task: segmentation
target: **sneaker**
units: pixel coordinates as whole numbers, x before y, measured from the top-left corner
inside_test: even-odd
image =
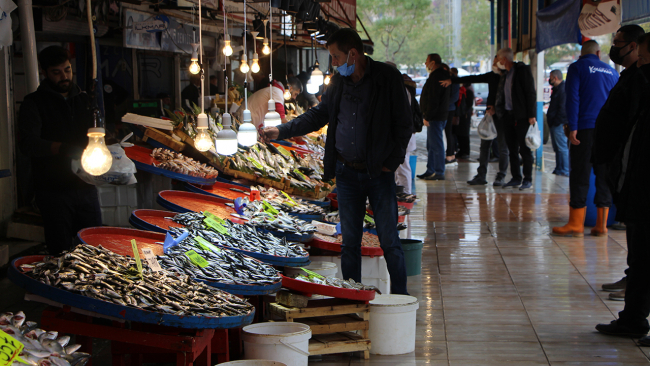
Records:
[[[649,336],[645,336],[640,339],[639,338],[638,345],[641,346],[650,347],[650,338]]]
[[[417,174],[417,178],[422,179],[427,179],[425,178],[430,177],[436,174],[434,173],[426,173],[425,171],[425,173],[418,175]]]
[[[632,337],[639,338],[643,337],[647,335],[648,331],[647,329],[639,328],[633,328],[623,325],[619,325],[618,320],[614,320],[609,324],[599,324],[596,326],[596,330],[602,333],[610,335]]]
[[[608,283],[604,284],[601,286],[602,290],[606,291],[613,292],[624,290],[626,289],[626,277],[623,277],[622,279],[616,282],[612,283]]]
[[[610,300],[619,301],[625,301],[625,289],[623,289],[623,290],[615,292],[613,292],[609,294],[609,298]]]
[[[505,182],[504,177],[499,177],[498,175],[493,183],[493,186],[497,187],[506,185],[505,184]]]
[[[626,228],[625,223],[621,222],[614,222],[616,223],[612,224],[611,228],[615,230],[626,230]]]
[[[504,185],[503,184],[503,188],[514,187],[519,187],[521,184],[521,182],[514,179],[511,179],[509,182]]]
[[[468,160],[470,159],[470,155],[459,155],[457,158],[459,159]]]
[[[532,182],[528,181],[523,181],[523,182],[519,188],[519,190],[523,190],[532,188]]]
[[[445,159],[445,164],[451,166],[457,166],[458,164],[457,159],[453,158],[455,159],[449,160]]]
[[[468,185],[485,185],[488,183],[485,179],[480,177],[477,174],[472,180],[468,181],[467,182]]]
[[[426,180],[432,181],[445,180],[445,176],[443,175],[436,175],[435,173],[430,176],[423,178]]]

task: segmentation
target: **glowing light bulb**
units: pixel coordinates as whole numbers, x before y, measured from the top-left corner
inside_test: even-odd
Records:
[[[197,61],[192,61],[189,68],[189,72],[193,74],[198,74],[200,71],[200,67]]]
[[[104,128],[90,128],[88,131],[89,142],[81,157],[81,164],[84,170],[91,175],[98,176],[103,174],[109,171],[112,165],[113,158],[110,152],[106,146],[104,138],[105,134]]]
[[[198,74],[200,71],[200,67],[198,63],[198,50],[199,44],[193,43],[191,44],[192,48],[191,63],[189,68],[189,72],[193,74]]]
[[[314,84],[310,78],[307,83],[306,85],[306,89],[309,94],[314,94],[318,93],[319,89],[319,86]]]
[[[330,76],[329,74],[325,76],[324,81],[323,80],[324,85],[329,85],[329,84],[331,80],[331,74]]]
[[[258,73],[260,70],[258,54],[254,52],[254,56],[252,61],[251,70],[254,73]]]
[[[250,69],[248,64],[246,55],[244,54],[241,59],[240,71],[245,74],[249,72]]]
[[[237,134],[232,130],[231,125],[231,115],[228,113],[224,113],[222,117],[223,129],[217,134],[216,141],[216,150],[218,154],[223,155],[232,155],[237,152],[238,144]]]
[[[232,55],[233,53],[233,47],[232,49],[230,37],[227,33],[224,38],[224,46],[222,51],[224,55],[228,57]]]
[[[282,122],[281,117],[278,112],[276,112],[275,106],[275,102],[272,98],[268,102],[268,111],[265,116],[264,119],[264,127],[274,127],[280,125]]]
[[[311,74],[310,80],[316,87],[320,87],[324,82],[324,76],[322,72],[319,68],[319,66],[318,62],[316,62],[315,67]]]
[[[200,151],[207,151],[214,147],[213,142],[211,137],[207,131],[208,127],[208,116],[204,113],[200,113],[197,117],[197,128],[199,131],[194,141],[195,148]]]
[[[263,54],[268,55],[270,54],[271,50],[269,46],[269,43],[268,38],[264,38],[263,44],[263,48],[262,50]]]
[[[257,143],[257,130],[251,122],[251,114],[250,110],[246,109],[243,113],[243,123],[240,125],[237,137],[239,144],[246,146],[251,146]]]
[[[284,93],[284,99],[286,100],[290,100],[292,97],[291,93],[289,89],[286,89]]]

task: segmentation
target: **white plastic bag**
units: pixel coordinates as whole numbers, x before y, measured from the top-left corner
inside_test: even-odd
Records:
[[[534,123],[536,124],[530,126],[527,133],[525,137],[525,142],[527,147],[534,151],[538,149],[541,145],[542,140],[541,139],[541,135],[537,123]]]
[[[119,143],[107,146],[112,155],[113,161],[110,170],[105,174],[98,176],[94,176],[89,174],[83,169],[79,160],[73,160],[71,165],[73,172],[85,182],[89,184],[97,186],[110,185],[128,185],[138,183],[134,175],[137,171],[134,163],[127,157],[123,147],[133,146],[133,144],[124,142],[132,136],[132,133],[128,135]]]
[[[492,116],[487,112],[479,124],[477,128],[477,132],[480,138],[484,140],[494,140],[497,136],[497,132]]]

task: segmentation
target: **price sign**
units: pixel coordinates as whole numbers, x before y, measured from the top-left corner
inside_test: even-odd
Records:
[[[142,270],[142,263],[139,254],[139,253],[135,238],[131,240],[132,248],[134,253],[134,257],[136,261],[137,268],[141,279],[143,279]]]
[[[307,181],[308,181],[307,177],[300,171],[297,169],[295,169],[292,171],[302,178],[302,180]]]
[[[309,277],[322,278],[324,278],[325,277],[321,275],[312,271],[306,269],[302,267],[300,267],[301,269],[307,273]]]
[[[215,252],[219,252],[222,250],[212,244],[205,239],[201,237],[197,236],[198,237],[194,237],[194,239],[201,248],[205,250],[211,250]]]
[[[8,334],[0,330],[0,366],[4,366],[11,365],[14,361],[19,359],[18,355],[20,354],[24,347],[24,345],[20,342],[15,339]]]
[[[225,221],[222,219],[218,217],[212,213],[208,211],[204,211],[203,214],[208,218],[210,218],[218,222],[218,223],[225,224]]]
[[[263,166],[256,160],[249,156],[248,155],[247,160],[248,160],[258,169],[264,171]]]
[[[286,192],[282,191],[280,192],[290,201],[289,205],[294,206],[297,204]]]
[[[290,152],[285,149],[285,148],[280,145],[280,146],[277,147],[278,151],[286,158],[289,159],[291,156]]]
[[[162,270],[162,269],[153,252],[151,248],[143,248],[142,250],[145,260],[150,268],[155,272],[158,272]]]
[[[226,228],[224,227],[219,223],[211,218],[206,218],[205,220],[204,218],[204,223],[208,226],[212,228],[216,231],[224,235],[230,235],[230,234]]]
[[[206,260],[193,250],[189,250],[184,254],[189,258],[192,263],[202,268],[206,268],[209,264]]]
[[[375,224],[375,222],[373,218],[366,214],[364,220],[372,224]]]
[[[265,211],[274,215],[276,215],[280,212],[276,209],[266,201],[263,201],[263,206]]]

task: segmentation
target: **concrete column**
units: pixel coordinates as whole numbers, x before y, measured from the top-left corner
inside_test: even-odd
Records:
[[[544,102],[543,98],[544,90],[544,67],[545,69],[544,51],[537,54],[536,81],[537,109],[537,121],[541,139],[543,142],[544,132],[544,125],[543,120],[544,116],[543,109]],[[543,148],[545,144],[542,143],[536,152],[536,162],[537,170],[544,171]]]
[[[26,79],[26,85],[27,93],[32,93],[38,88],[39,82],[37,52],[35,37],[35,32],[32,5],[32,0],[19,0],[18,3],[19,14],[21,33],[21,38],[23,49],[24,70]]]

